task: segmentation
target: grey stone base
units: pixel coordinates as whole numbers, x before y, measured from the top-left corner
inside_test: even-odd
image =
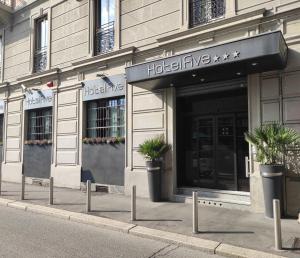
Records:
[[[92,183],[91,186],[91,191],[96,192],[98,189],[98,192],[100,187],[107,188],[107,192],[109,193],[118,194],[123,194],[125,193],[124,186],[112,185],[98,184]],[[85,182],[81,182],[81,186],[80,187],[81,191],[86,191],[86,184]]]
[[[25,183],[28,184],[43,186],[48,187],[49,185],[49,179],[42,178],[38,178],[26,177],[25,179]]]

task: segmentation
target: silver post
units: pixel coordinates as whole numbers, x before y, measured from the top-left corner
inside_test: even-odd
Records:
[[[197,191],[193,191],[193,232],[194,234],[198,233],[198,195]]]
[[[86,187],[87,194],[86,197],[87,197],[86,202],[86,211],[89,212],[91,211],[91,180],[87,180]]]
[[[273,209],[274,225],[275,243],[275,249],[277,250],[281,250],[282,248],[282,243],[281,226],[281,222],[280,205],[280,201],[277,199],[273,199]]]
[[[21,188],[21,200],[25,200],[25,175],[22,175]]]
[[[49,180],[49,204],[52,205],[53,205],[53,188],[54,184],[53,177],[50,177]]]
[[[136,186],[134,186],[136,185],[132,186],[131,199],[131,220],[134,221],[136,220]]]

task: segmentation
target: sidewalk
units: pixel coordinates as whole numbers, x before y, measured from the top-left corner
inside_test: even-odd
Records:
[[[264,218],[263,214],[256,214],[245,211],[203,206],[199,206],[199,227],[200,233],[196,235],[192,234],[192,205],[181,203],[153,203],[146,199],[137,198],[137,220],[134,224],[150,228],[182,234],[220,242],[237,246],[254,249],[288,257],[300,257],[300,224],[296,220],[286,219],[282,221],[283,243],[284,251],[278,252],[273,250],[274,243],[273,220]],[[130,197],[119,194],[109,194],[94,192],[92,194],[92,210],[91,215],[98,216],[131,223],[130,218]],[[83,191],[61,188],[54,188],[54,208],[75,212],[85,213],[85,205],[86,195]],[[48,206],[48,187],[32,185],[26,185],[25,202],[39,205]],[[21,184],[8,183],[2,182],[2,198],[16,200],[20,200]],[[299,240],[295,241],[297,237]]]

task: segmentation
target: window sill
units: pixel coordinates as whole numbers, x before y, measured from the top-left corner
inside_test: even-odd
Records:
[[[9,82],[2,82],[4,83],[0,83],[0,88],[5,88],[9,86]]]
[[[127,48],[115,50],[89,58],[78,62],[72,63],[73,68],[71,69],[76,70],[83,68],[85,66],[94,66],[98,65],[102,62],[106,62],[111,60],[114,59],[134,54],[134,53],[136,49],[135,47],[129,47]]]
[[[45,78],[45,77],[58,74],[59,70],[58,68],[56,68],[47,70],[41,72],[33,73],[30,75],[29,75],[23,77],[17,78],[18,83],[23,83],[39,79]]]
[[[181,40],[188,39],[199,36],[209,33],[215,32],[219,30],[223,30],[237,25],[256,20],[263,18],[266,10],[267,9],[263,8],[247,13],[233,16],[226,18],[226,16],[222,19],[218,19],[209,23],[197,26],[192,28],[184,29],[180,32],[164,37],[158,38],[157,41],[159,46],[170,44]]]

